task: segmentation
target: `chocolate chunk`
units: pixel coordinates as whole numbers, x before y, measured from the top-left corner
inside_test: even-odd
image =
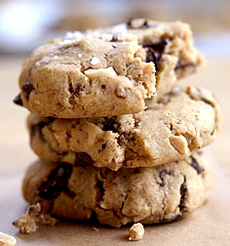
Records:
[[[37,132],[39,133],[40,137],[41,138],[43,139],[42,133],[42,129],[46,124],[46,123],[42,121],[36,124],[32,124],[30,127],[30,133],[31,137],[34,137]]]
[[[130,18],[127,23],[127,27],[130,28],[132,28],[132,20],[135,18]]]
[[[102,150],[105,150],[107,144],[105,143],[103,143],[102,146]]]
[[[116,121],[116,117],[112,116],[114,117],[107,117],[105,121],[103,122],[103,126],[102,130],[104,131],[108,131],[117,132],[118,125]]]
[[[65,163],[63,163],[58,166],[58,167],[51,171],[51,172],[47,178],[41,185],[38,190],[38,196],[48,200],[52,200],[56,198],[60,195],[60,193],[66,190],[67,190],[68,182],[69,179],[72,172],[72,165]]]
[[[101,202],[103,198],[105,190],[104,189],[104,182],[98,179],[97,178],[96,185],[96,186],[99,192],[97,192],[97,196],[96,200],[99,202]]]
[[[51,123],[55,121],[57,119],[54,117],[48,116],[50,117],[46,117],[49,119],[49,123]]]
[[[21,93],[20,93],[14,98],[13,102],[18,105],[21,106],[23,106],[23,102],[21,98]]]
[[[143,44],[144,49],[145,48],[148,48],[146,56],[146,62],[153,62],[155,64],[156,70],[157,72],[159,69],[159,63],[161,59],[161,57],[165,47],[169,41],[169,38],[165,38],[162,42],[155,44]]]
[[[197,172],[199,174],[203,172],[204,170],[198,163],[196,159],[195,158],[191,156],[192,162],[190,164]]]
[[[82,152],[78,152],[80,153],[76,153],[75,160],[75,166],[92,166],[92,165],[94,162],[90,155],[86,154],[88,153]]]
[[[106,85],[103,84],[102,83],[101,88],[103,91],[106,90]]]
[[[78,83],[73,90],[74,95],[75,94],[79,94],[80,91],[83,91],[83,86],[79,83]]]
[[[71,82],[70,81],[68,90],[71,95],[74,91],[73,88],[73,87]]]
[[[30,81],[27,81],[24,85],[23,83],[22,90],[24,92],[26,99],[29,99],[30,94],[33,89],[34,91],[34,88]]]
[[[118,36],[117,35],[113,35],[112,40],[111,38],[110,42],[117,42],[118,40]]]
[[[140,168],[135,168],[133,172],[135,174],[141,173],[141,172]]]
[[[160,172],[159,176],[161,179],[162,181],[166,175],[172,175],[173,173],[173,172],[165,169]]]
[[[190,68],[191,70],[191,68],[195,70],[196,66],[196,64],[189,62],[187,62],[183,60],[179,59],[179,60],[175,68],[175,70],[182,70]]]
[[[187,193],[188,189],[187,191],[186,179],[184,177],[184,182],[181,184],[180,189],[180,197],[181,195],[179,206],[180,212],[181,210],[186,211],[186,208],[184,204],[186,197]]]
[[[73,88],[71,82],[69,85],[69,90],[70,94],[72,94],[69,99],[69,103],[73,105],[74,103],[74,95],[79,94],[81,90],[82,92],[84,88],[83,87],[80,83],[76,83],[78,84]]]

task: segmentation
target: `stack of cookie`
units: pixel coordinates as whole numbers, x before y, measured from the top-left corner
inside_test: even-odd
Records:
[[[118,227],[130,223],[139,221],[147,224],[173,221],[201,206],[209,194],[212,181],[210,168],[199,149],[209,144],[215,139],[220,127],[221,119],[220,111],[216,100],[209,91],[191,86],[181,87],[175,85],[178,79],[194,73],[203,65],[202,55],[194,48],[190,26],[181,22],[165,23],[140,19],[134,19],[125,24],[102,30],[68,33],[66,37],[53,40],[35,50],[24,64],[19,80],[21,92],[15,99],[15,103],[22,105],[32,113],[28,118],[31,148],[41,158],[28,169],[23,184],[24,197],[31,204],[40,203],[44,212],[54,216],[78,220],[84,220],[96,216],[100,223]]]

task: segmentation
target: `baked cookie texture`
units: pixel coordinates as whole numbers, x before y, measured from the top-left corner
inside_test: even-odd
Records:
[[[102,167],[107,167],[113,170],[117,170],[122,167],[145,167],[154,166],[174,161],[181,160],[190,155],[194,151],[203,147],[211,143],[215,138],[220,129],[222,120],[221,111],[215,98],[208,90],[191,86],[185,88],[175,87],[157,103],[149,101],[147,109],[141,113],[112,117],[80,119],[63,119],[47,118],[31,115],[28,118],[28,126],[30,133],[30,144],[35,153],[43,160],[54,162],[67,162],[76,166],[80,165]]]
[[[153,96],[155,101],[161,98],[163,95],[171,90],[177,80],[197,72],[204,64],[204,59],[203,57],[194,46],[191,28],[188,24],[180,21],[170,22],[161,22],[148,19],[139,18],[137,19],[132,19],[127,23],[120,24],[109,28],[98,29],[94,31],[88,31],[88,36],[96,36],[100,38],[111,38],[118,41],[123,40],[128,41],[136,39],[139,44],[146,48],[146,62],[153,61],[156,68],[156,92]]]
[[[111,28],[91,31],[84,33],[75,32],[69,34],[64,38],[58,38],[51,41],[35,50],[24,64],[19,80],[21,92],[15,99],[16,103],[24,106],[34,114],[46,117],[67,118],[82,118],[101,117],[137,113],[143,111],[145,107],[145,100],[154,97],[155,101],[170,90],[177,80],[195,72],[200,68],[203,62],[203,58],[193,45],[192,34],[189,26],[181,22],[164,23],[137,19],[125,24]]]
[[[155,167],[130,169],[124,168],[114,172],[106,168],[89,168],[84,165],[75,167],[66,163],[48,163],[40,160],[34,163],[27,171],[23,184],[23,193],[26,200],[32,204],[40,203],[44,211],[49,213],[54,216],[68,218],[74,220],[84,220],[96,217],[100,223],[112,226],[117,227],[133,222],[140,222],[144,224],[148,224],[173,221],[178,219],[191,212],[203,204],[206,199],[209,195],[212,185],[212,176],[209,165],[200,153],[195,153],[181,161],[173,162]]]

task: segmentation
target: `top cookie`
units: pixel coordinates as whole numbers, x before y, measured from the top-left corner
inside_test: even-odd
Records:
[[[149,21],[145,21],[138,19],[122,25],[107,29],[88,32],[84,34],[77,32],[68,34],[66,38],[57,38],[40,47],[34,51],[24,65],[19,80],[21,93],[14,101],[24,106],[34,114],[47,117],[51,116],[59,118],[83,118],[100,117],[136,113],[143,111],[145,107],[145,100],[151,97],[155,93],[157,99],[170,90],[177,79],[196,71],[202,63],[202,57],[193,46],[191,30],[188,25],[180,22],[165,23]]]

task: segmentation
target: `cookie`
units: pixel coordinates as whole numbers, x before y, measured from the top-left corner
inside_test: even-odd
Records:
[[[179,22],[171,23],[154,24],[134,29],[132,22],[126,25],[127,34],[118,36],[119,32],[115,32],[116,28],[105,30],[82,33],[77,32],[68,34],[66,38],[57,38],[35,50],[24,64],[19,80],[21,92],[15,99],[15,103],[25,106],[34,114],[46,117],[67,118],[82,118],[101,117],[137,113],[143,111],[145,107],[145,101],[155,94],[154,98],[160,98],[162,94],[169,91],[177,79],[195,72],[202,64],[202,57],[193,46],[191,30],[188,25]]]
[[[77,119],[59,119],[48,117],[47,118],[33,115],[28,116],[28,126],[30,133],[30,144],[35,153],[43,160],[54,162],[65,162],[76,165],[107,167],[113,170],[117,170],[121,167],[148,167],[162,164],[177,160],[181,160],[191,155],[192,151],[199,149],[209,144],[215,139],[221,124],[221,112],[215,98],[209,91],[191,86],[183,89],[176,87],[169,93],[164,96],[158,103],[149,102],[146,110],[138,114],[134,114],[101,118]]]
[[[187,24],[179,21],[171,22],[163,22],[140,18],[128,20],[128,23],[119,24],[110,28],[98,29],[94,31],[88,31],[89,36],[93,35],[102,38],[112,39],[118,42],[122,40],[128,41],[136,39],[139,44],[146,49],[146,61],[150,61],[154,62],[156,69],[156,92],[154,95],[154,100],[160,99],[165,93],[169,92],[177,80],[195,73],[204,63],[204,59],[200,53],[194,48],[192,33],[190,26]]]
[[[119,227],[128,223],[139,222],[145,224],[149,224],[174,221],[191,212],[203,204],[209,194],[212,183],[211,171],[209,166],[200,153],[194,153],[192,156],[178,162],[173,162],[155,167],[127,169],[123,168],[115,172],[105,168],[99,168],[80,166],[75,167],[66,163],[50,163],[39,160],[28,168],[23,184],[23,193],[26,200],[32,204],[40,203],[45,213],[74,220],[84,220],[96,217],[100,223],[116,227]]]

